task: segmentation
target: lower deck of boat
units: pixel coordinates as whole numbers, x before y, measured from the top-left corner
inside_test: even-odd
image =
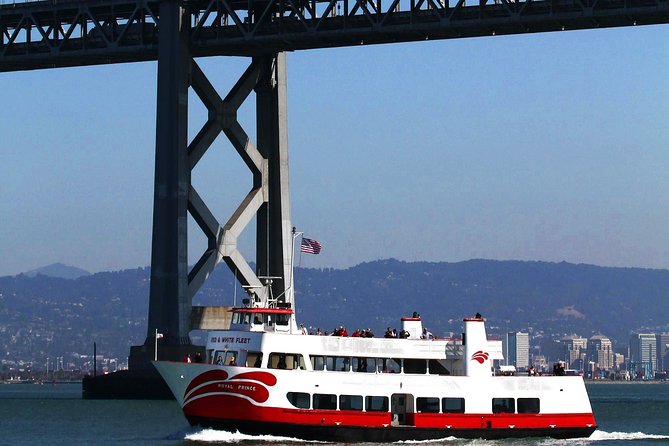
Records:
[[[583,437],[589,437],[597,427],[531,428],[490,428],[468,429],[421,428],[411,426],[368,427],[354,426],[327,426],[269,422],[261,421],[221,419],[198,417],[187,417],[191,425],[204,427],[233,432],[238,432],[249,435],[268,435],[308,440],[338,442],[384,442],[435,440],[451,437],[467,439],[484,439],[488,440],[508,438],[545,437],[560,439]]]

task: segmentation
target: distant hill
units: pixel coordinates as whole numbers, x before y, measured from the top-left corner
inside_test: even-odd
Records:
[[[480,312],[487,318],[490,333],[500,335],[510,330],[530,331],[535,339],[550,340],[572,332],[587,337],[601,333],[611,338],[620,346],[627,343],[631,331],[669,331],[669,271],[632,268],[613,268],[562,263],[476,260],[456,263],[404,262],[391,259],[364,263],[348,269],[297,269],[295,273],[297,318],[306,325],[330,331],[336,326],[346,325],[350,332],[357,328],[370,328],[379,336],[389,326],[399,328],[400,317],[420,312],[425,324],[437,337],[461,332],[462,318]],[[30,359],[41,363],[46,356],[61,356],[71,352],[91,353],[93,341],[97,342],[99,352],[109,357],[126,358],[130,345],[141,344],[147,335],[147,318],[150,272],[148,267],[131,270],[99,273],[69,279],[39,275],[30,278],[26,275],[0,277],[0,354],[4,357]],[[234,278],[225,265],[220,265],[193,300],[195,305],[231,305],[235,294]],[[244,293],[237,287],[237,304]]]
[[[34,277],[39,274],[50,277],[70,279],[77,279],[77,278],[90,275],[91,273],[83,269],[59,263],[56,263],[25,272],[24,275],[30,277]]]

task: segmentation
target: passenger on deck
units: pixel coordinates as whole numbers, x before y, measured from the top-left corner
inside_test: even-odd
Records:
[[[421,336],[421,339],[431,340],[435,338],[434,337],[432,333],[425,328],[423,328],[423,332]]]
[[[553,367],[553,375],[556,376],[564,376],[565,373],[563,364],[561,363],[563,362],[557,362],[559,363],[555,363]]]

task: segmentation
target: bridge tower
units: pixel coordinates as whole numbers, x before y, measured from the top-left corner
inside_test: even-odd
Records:
[[[179,359],[193,350],[188,332],[199,327],[192,322],[193,298],[202,284],[220,262],[226,263],[254,300],[261,301],[268,299],[269,295],[280,296],[279,303],[292,303],[292,291],[283,279],[289,277],[292,244],[288,168],[287,102],[285,53],[277,52],[253,56],[249,66],[223,100],[193,58],[189,48],[190,34],[190,14],[182,1],[166,0],[160,3],[160,24],[158,60],[156,147],[150,293],[147,335],[144,345],[132,347],[129,364],[131,370],[153,369],[148,360],[153,359],[155,331],[164,335],[158,354],[160,359]],[[252,174],[253,182],[252,188],[226,223],[222,225],[199,196],[191,181],[191,172],[220,133],[225,134]],[[193,89],[208,111],[208,119],[191,142],[188,138],[188,88]],[[189,212],[207,238],[207,247],[193,268],[189,270],[187,224]],[[252,218],[256,216],[256,272],[251,268],[237,247],[238,237]],[[250,138],[237,120],[237,111],[253,91],[256,97],[256,144]],[[273,277],[269,290],[258,277]]]

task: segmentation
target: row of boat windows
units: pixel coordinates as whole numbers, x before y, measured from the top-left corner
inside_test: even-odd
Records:
[[[265,314],[237,313],[233,313],[232,318],[232,324],[248,325],[252,323],[255,325],[259,325],[264,324],[270,326],[274,324],[283,326],[287,326],[289,324],[290,316],[289,314]]]
[[[385,358],[336,356],[329,356],[311,355],[309,358],[312,370],[323,371],[351,371],[365,373],[396,373],[449,375],[450,371],[437,360]],[[267,368],[292,370],[305,369],[305,360],[303,355],[294,353],[270,353],[267,364]],[[262,352],[247,352],[245,364],[236,363],[237,351],[216,351],[212,356],[212,362],[227,365],[244,365],[248,367],[261,367],[263,356]]]
[[[323,394],[314,394],[312,397],[310,394],[301,392],[288,392],[287,395],[288,400],[294,407],[302,409],[340,410],[344,410],[363,411],[363,396],[359,395],[345,395]],[[388,412],[389,408],[389,398],[385,396],[364,396],[364,410],[371,412]]]
[[[286,396],[289,402],[295,407],[301,409],[340,410],[378,412],[389,412],[389,398],[385,396],[341,395],[329,394],[312,394],[301,392],[288,392]],[[465,398],[456,398],[418,397],[415,402],[416,412],[421,413],[465,413]],[[538,398],[492,398],[492,412],[496,414],[503,413],[516,413],[516,405],[518,414],[540,414],[540,402]]]

